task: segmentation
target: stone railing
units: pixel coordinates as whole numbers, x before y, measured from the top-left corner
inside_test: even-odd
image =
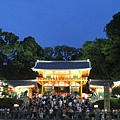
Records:
[[[7,112],[9,111],[3,112],[1,110],[0,115],[0,120],[15,120],[13,119],[20,120],[18,119],[27,120],[120,120],[120,113],[118,112],[114,113],[110,112],[94,112],[96,113],[87,112],[83,113],[79,112],[54,112],[50,114],[51,113],[42,113],[38,112],[24,111],[19,112],[17,111],[13,111],[9,112],[11,111]]]

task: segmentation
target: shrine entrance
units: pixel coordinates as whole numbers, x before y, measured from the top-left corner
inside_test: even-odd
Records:
[[[87,60],[83,60],[65,61],[53,61],[37,60],[37,61],[32,69],[33,71],[38,72],[39,76],[39,77],[36,78],[36,81],[40,84],[42,88],[41,89],[41,94],[43,95],[47,93],[49,93],[53,95],[58,94],[71,94],[78,93],[81,98],[82,98],[82,93],[83,93],[82,89],[83,87],[86,83],[88,79],[89,74],[91,69],[91,63],[88,58]]]
[[[54,87],[54,94],[57,95],[66,95],[64,96],[70,95],[70,90],[68,85],[68,87],[64,87],[60,86],[58,87]]]

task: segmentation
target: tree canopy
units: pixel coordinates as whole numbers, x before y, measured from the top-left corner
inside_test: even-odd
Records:
[[[47,60],[76,60],[80,58],[82,54],[82,52],[81,48],[77,48],[71,47],[65,45],[61,46],[58,45],[52,48],[53,47],[47,47],[43,49],[44,53],[44,58]]]
[[[114,39],[119,39],[120,41],[120,12],[117,13],[113,15],[113,19],[107,24],[106,23],[105,30],[106,34],[109,38]]]

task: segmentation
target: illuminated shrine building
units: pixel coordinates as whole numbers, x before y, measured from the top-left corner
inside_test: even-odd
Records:
[[[42,89],[41,91],[42,95],[46,94],[47,93],[51,93],[52,95],[61,94],[61,93],[64,94],[78,93],[82,98],[82,89],[83,87],[86,83],[88,79],[89,74],[91,69],[91,63],[88,58],[88,60],[84,60],[66,61],[49,61],[37,60],[36,64],[35,65],[32,69],[33,71],[37,71],[39,75],[40,76],[36,78],[36,81],[41,85]]]

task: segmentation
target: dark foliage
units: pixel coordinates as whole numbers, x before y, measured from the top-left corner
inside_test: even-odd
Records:
[[[14,98],[0,98],[0,107],[3,108],[13,108],[14,106],[14,104],[19,104],[21,106],[23,102],[23,100],[19,100]]]

